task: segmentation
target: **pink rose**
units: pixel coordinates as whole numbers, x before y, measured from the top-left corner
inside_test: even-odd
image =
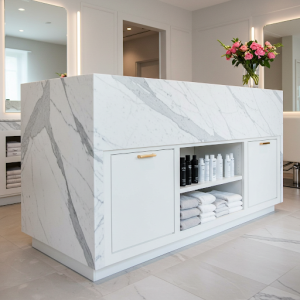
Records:
[[[260,56],[258,57],[263,56],[265,55],[265,51],[263,49],[259,48],[255,51],[255,55]]]
[[[251,60],[253,57],[254,56],[250,53],[248,51],[245,55],[245,60]]]
[[[277,56],[272,52],[269,52],[271,53],[268,53],[268,57],[269,59],[273,59]]]
[[[226,60],[230,60],[231,59],[231,55],[230,57],[226,56]]]
[[[249,49],[248,48],[246,45],[242,45],[244,46],[241,46],[239,50],[243,52],[245,52]]]
[[[235,50],[237,49],[232,47],[230,50],[232,54],[235,54],[237,50]]]
[[[240,47],[240,42],[238,41],[239,42],[235,42],[232,47],[232,48],[236,48]]]
[[[265,44],[266,46],[270,46],[272,44],[270,42],[266,41]]]
[[[252,50],[263,49],[263,47],[259,44],[255,42],[253,42],[250,46],[250,47]]]
[[[226,55],[230,55],[231,57],[231,52],[232,51],[228,50],[226,51]]]

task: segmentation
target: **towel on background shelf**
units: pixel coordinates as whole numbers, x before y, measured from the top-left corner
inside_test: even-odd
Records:
[[[6,187],[8,189],[12,188],[16,188],[21,187],[21,183],[17,183],[13,184],[7,184]]]
[[[204,224],[215,220],[217,218],[214,216],[210,217],[201,219],[201,224]]]
[[[233,202],[242,200],[242,196],[241,195],[227,192],[220,191],[214,190],[210,192],[208,192],[216,197],[216,198],[228,201],[229,202]]]
[[[217,208],[217,210],[225,207],[226,208],[228,208],[227,203],[225,204],[226,203],[222,204],[218,206],[217,206],[216,210]],[[214,203],[213,202],[213,204],[214,204]]]
[[[200,212],[201,211],[197,208],[190,208],[192,209],[182,210],[180,212],[180,219],[182,220],[191,218],[197,216],[199,216]]]
[[[21,175],[21,170],[20,169],[18,170],[8,170],[7,173],[6,171],[7,175]]]
[[[226,201],[221,199],[216,199],[216,201],[212,204],[216,205],[217,208],[222,207],[226,204]]]
[[[21,147],[17,147],[15,148],[7,148],[7,152],[21,152]]]
[[[199,205],[198,207],[201,211],[203,213],[213,212],[216,208],[217,207],[213,204],[209,204],[207,205]]]
[[[17,183],[21,183],[21,179],[7,179],[7,184]]]
[[[243,205],[243,202],[241,201],[237,201],[235,202],[231,202],[227,203],[227,206],[230,208],[241,206]]]
[[[21,147],[21,143],[20,142],[16,142],[10,141],[12,142],[7,142],[6,144],[8,149],[9,148],[14,148]]]
[[[189,197],[184,195],[181,195],[180,198],[180,208],[183,210],[192,208],[196,208],[198,205],[198,201],[194,198]]]
[[[7,152],[7,157],[16,156],[21,156],[21,152]]]
[[[180,222],[180,228],[181,230],[185,230],[189,228],[194,227],[200,224],[200,218],[198,217],[193,217],[188,219],[182,220]]]
[[[218,218],[225,215],[229,214],[229,209],[227,208],[226,210],[216,213],[216,217]]]
[[[223,206],[225,207],[217,208],[215,211],[215,213],[219,213],[223,211],[225,211],[229,209],[228,206]]]
[[[201,220],[202,218],[206,218],[210,217],[215,216],[215,213],[213,212],[209,212],[205,213],[200,213],[200,216]]]
[[[210,194],[198,191],[194,191],[186,193],[186,195],[197,199],[200,205],[212,204],[216,199],[216,197]]]
[[[19,179],[20,178],[21,180],[21,175],[9,175],[8,174],[7,179]]]
[[[243,207],[242,206],[238,206],[238,207],[229,208],[229,214],[232,213],[237,212],[243,209]]]

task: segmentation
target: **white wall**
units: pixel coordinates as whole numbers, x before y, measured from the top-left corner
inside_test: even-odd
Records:
[[[282,60],[282,81],[283,95],[284,99],[283,106],[284,111],[293,111],[293,104],[294,94],[293,85],[294,77],[293,56],[293,37],[291,36],[286,36],[288,37],[283,37],[282,40],[284,46]]]
[[[47,79],[57,78],[58,76],[55,72],[62,73],[67,72],[67,52],[66,46],[56,44],[48,43],[26,39],[18,38],[9,36],[5,36],[5,47],[15,49],[31,51],[28,55],[28,82],[32,82],[39,81]]]
[[[124,55],[123,65],[124,75],[127,76],[135,76],[136,70],[136,61],[143,61],[153,59],[159,59],[159,34],[155,32],[155,34],[136,39],[125,41],[123,45]]]
[[[171,79],[185,80],[192,81],[191,35],[192,29],[192,13],[156,0],[88,0],[88,2],[83,2],[80,0],[47,0],[47,3],[57,5],[66,8],[68,15],[68,46],[67,50],[68,54],[68,74],[71,76],[77,74],[77,50],[76,46],[77,38],[77,11],[81,11],[81,32],[82,42],[81,46],[82,58],[82,73],[86,74],[93,72],[115,74],[123,74],[123,20],[147,25],[154,28],[158,28],[165,30],[166,40],[165,44],[166,50],[166,78]],[[0,58],[0,69],[3,70],[4,48],[4,0],[0,0]],[[15,118],[20,117],[20,114],[4,114],[4,106],[3,73],[0,71],[0,119],[5,118]],[[103,17],[108,23],[103,24]]]
[[[242,77],[243,72],[242,67],[234,68],[228,62],[220,60],[220,57],[224,52],[215,40],[220,39],[226,44],[231,44],[230,39],[238,37],[243,41],[250,39],[251,27],[255,27],[255,37],[259,42],[263,42],[263,27],[268,24],[299,18],[300,14],[300,5],[299,0],[263,0],[254,0],[250,1],[246,0],[233,0],[228,2],[213,6],[193,12],[193,81],[223,84],[229,84],[238,86],[242,86]],[[262,88],[264,83],[263,76],[264,70],[260,69],[260,85]]]

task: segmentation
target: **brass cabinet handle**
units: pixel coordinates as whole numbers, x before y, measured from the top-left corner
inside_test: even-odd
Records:
[[[260,145],[267,145],[271,143],[269,142],[262,142],[264,143],[260,143]]]
[[[148,154],[144,155],[138,155],[137,158],[139,159],[148,158],[155,157],[158,155],[154,154]]]

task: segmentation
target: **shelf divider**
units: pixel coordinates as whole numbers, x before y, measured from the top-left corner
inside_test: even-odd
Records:
[[[180,188],[180,193],[184,193],[201,189],[212,187],[228,183],[237,181],[242,180],[242,176],[238,175],[236,176],[227,178],[223,177],[222,179],[214,181],[201,182],[201,183],[189,185],[181,187]]]

